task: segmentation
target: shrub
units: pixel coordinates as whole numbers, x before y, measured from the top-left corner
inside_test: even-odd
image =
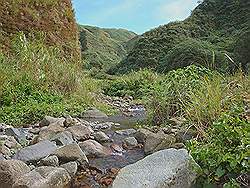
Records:
[[[239,176],[244,178],[245,173],[249,172],[249,168],[248,153],[250,141],[249,139],[250,125],[248,121],[242,117],[242,112],[243,112],[242,108],[235,108],[229,112],[223,113],[219,119],[215,121],[211,127],[206,131],[207,137],[203,140],[194,140],[190,141],[187,145],[189,150],[191,154],[195,160],[200,166],[202,170],[201,173],[201,177],[199,182],[203,184],[221,184],[226,183],[224,187],[228,187],[234,180],[229,183],[230,179],[237,179]],[[243,182],[238,182],[239,183],[245,183]]]
[[[126,95],[132,96],[136,99],[141,99],[148,95],[152,90],[153,89],[153,85],[159,81],[161,79],[160,76],[153,72],[149,70],[141,70],[143,71],[134,72],[130,73],[130,74],[119,77],[117,77],[105,86],[103,88],[105,94],[111,96],[115,96],[122,97]]]

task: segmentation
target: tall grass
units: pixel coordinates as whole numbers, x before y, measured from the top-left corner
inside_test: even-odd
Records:
[[[47,47],[45,44],[45,36],[35,37],[29,36],[29,41],[23,33],[21,33],[13,40],[12,49],[12,55],[8,56],[0,55],[0,103],[1,107],[0,116],[0,121],[17,125],[24,123],[30,123],[38,120],[43,117],[41,116],[48,115],[60,116],[65,114],[78,115],[88,106],[98,105],[91,92],[98,92],[99,90],[98,82],[90,78],[86,78],[83,72],[80,68],[80,63],[70,58],[66,59],[62,54],[59,48],[55,47]]]

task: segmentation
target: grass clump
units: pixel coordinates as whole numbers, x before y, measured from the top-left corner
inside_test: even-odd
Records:
[[[55,47],[47,47],[44,43],[44,38],[41,34],[42,37],[31,40],[32,36],[29,36],[29,41],[23,33],[21,33],[14,39],[12,47],[14,52],[12,56],[6,57],[1,53],[0,64],[0,106],[1,104],[0,119],[1,122],[10,123],[16,125],[28,123],[31,123],[40,119],[45,115],[62,116],[60,115],[68,114],[76,116],[83,112],[85,108],[96,104],[95,99],[91,96],[90,92],[98,92],[98,83],[92,79],[84,77],[77,63],[69,58],[67,59],[61,55],[60,50]]]

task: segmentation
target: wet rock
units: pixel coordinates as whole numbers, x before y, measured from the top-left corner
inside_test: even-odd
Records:
[[[88,118],[103,119],[108,118],[108,116],[106,114],[95,108],[90,108],[90,109],[83,113],[82,116],[84,118]]]
[[[60,166],[60,167],[65,169],[69,174],[71,177],[74,177],[75,173],[76,174],[78,167],[77,162],[70,162],[66,163]]]
[[[53,123],[57,123],[56,122],[59,124],[63,125],[63,122],[66,120],[63,118],[56,118],[49,116],[45,116],[44,118],[39,124],[40,127],[48,126]]]
[[[160,133],[152,133],[148,135],[147,135],[144,146],[144,150],[145,154],[150,154],[160,150],[167,149],[171,147],[176,141],[175,137],[173,136]]]
[[[80,141],[89,139],[91,134],[93,133],[93,129],[92,131],[91,127],[86,126],[82,125],[76,125],[78,126],[73,126],[68,128],[67,131],[71,132],[75,140],[76,140]]]
[[[94,140],[89,140],[79,143],[79,145],[82,150],[87,156],[102,157],[109,155],[110,155],[110,151],[99,143]]]
[[[166,188],[187,188],[191,187],[192,182],[195,180],[196,176],[195,172],[193,170],[193,165],[197,166],[192,159],[188,154],[187,150],[183,149],[177,150],[172,148],[170,149],[160,151],[148,156],[142,160],[130,165],[126,166],[125,168],[121,169],[113,183],[113,188],[126,188],[130,187],[137,188],[159,188],[157,187]]]
[[[52,138],[57,134],[62,132],[66,129],[62,127],[60,123],[56,122],[53,122],[55,123],[51,123],[48,127],[45,127],[41,128],[40,132],[39,133],[38,141],[47,140],[51,139]]]
[[[71,178],[67,171],[63,168],[53,167],[38,167],[30,172],[18,178],[13,186],[13,188],[24,188],[22,187],[29,188],[61,188],[66,187],[69,185]]]
[[[61,146],[62,146],[74,143],[74,141],[72,135],[69,131],[65,131],[60,133],[59,133],[55,135],[55,136],[51,138],[51,141],[55,141],[56,143],[56,145]]]
[[[138,143],[135,137],[128,137],[124,139],[124,144],[129,147],[134,147],[138,145]]]
[[[13,127],[5,129],[5,134],[8,136],[12,136],[21,144],[25,142],[26,142],[26,140],[27,130],[23,128],[11,128]]]
[[[65,146],[64,146],[58,149],[54,152],[54,156],[55,155],[59,158],[60,162],[65,163],[72,161],[78,161],[79,163],[79,164],[83,165],[89,162],[85,154],[81,149],[78,144],[70,144]]]
[[[108,137],[104,132],[100,131],[95,133],[94,134],[94,139],[99,142],[106,142],[110,141],[109,135]]]
[[[120,135],[128,136],[133,134],[137,132],[136,131],[135,129],[127,129],[123,130],[119,130],[114,132]]]
[[[45,140],[33,145],[23,148],[17,152],[13,158],[16,159],[29,163],[30,162],[34,162],[39,161],[39,160],[48,156],[54,152],[57,148],[55,144],[47,140]]]
[[[12,186],[18,177],[22,176],[22,175],[27,173],[31,170],[30,169],[26,164],[21,161],[15,160],[0,160],[0,187],[3,188],[12,188]]]
[[[59,166],[59,160],[57,156],[53,155],[54,156],[50,156],[45,158],[41,160],[40,161],[40,166],[55,166],[53,167]]]

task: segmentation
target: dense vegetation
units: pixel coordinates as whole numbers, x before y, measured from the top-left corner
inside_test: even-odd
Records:
[[[5,1],[0,1],[0,51],[10,52],[11,48],[11,42],[15,36],[15,34],[21,31],[26,34],[33,33],[39,35],[40,31],[46,34],[44,40],[46,41],[46,45],[51,46],[55,46],[60,47],[64,55],[68,57],[72,57],[75,59],[80,60],[80,47],[79,43],[78,30],[72,6],[71,0],[9,0]]]
[[[192,64],[200,64],[204,66],[211,67],[211,62],[213,62],[213,68],[219,69],[225,72],[235,66],[235,64],[240,62],[246,66],[246,62],[242,58],[238,58],[237,47],[238,49],[237,41],[242,40],[242,34],[246,31],[245,38],[249,38],[249,28],[250,24],[249,20],[250,14],[250,1],[246,0],[204,0],[192,13],[190,17],[183,21],[170,23],[159,27],[143,34],[127,57],[111,72],[115,73],[119,72],[124,73],[134,70],[138,70],[142,68],[151,68],[160,72],[164,72]],[[229,56],[234,59],[234,63],[230,60]],[[232,67],[228,66],[230,63]]]
[[[80,68],[80,64],[75,63],[75,60],[72,60],[61,55],[61,48],[51,47],[47,47],[44,43],[44,37],[39,38],[32,36],[26,37],[23,33],[19,33],[13,41],[12,48],[13,53],[10,57],[0,53],[0,103],[1,107],[0,116],[0,122],[11,123],[9,124],[17,125],[35,122],[39,120],[46,115],[62,116],[63,115],[70,114],[74,116],[80,115],[88,106],[98,106],[102,109],[103,105],[97,103],[95,99],[91,96],[90,92],[94,91],[99,92],[98,82],[93,79],[86,77],[84,73]]]
[[[85,66],[88,69],[92,69],[94,75],[101,70],[104,71],[117,64],[126,56],[130,46],[126,43],[137,35],[133,32],[131,32],[124,29],[108,29],[89,26],[79,26],[81,48],[82,50],[82,56],[84,60]]]

